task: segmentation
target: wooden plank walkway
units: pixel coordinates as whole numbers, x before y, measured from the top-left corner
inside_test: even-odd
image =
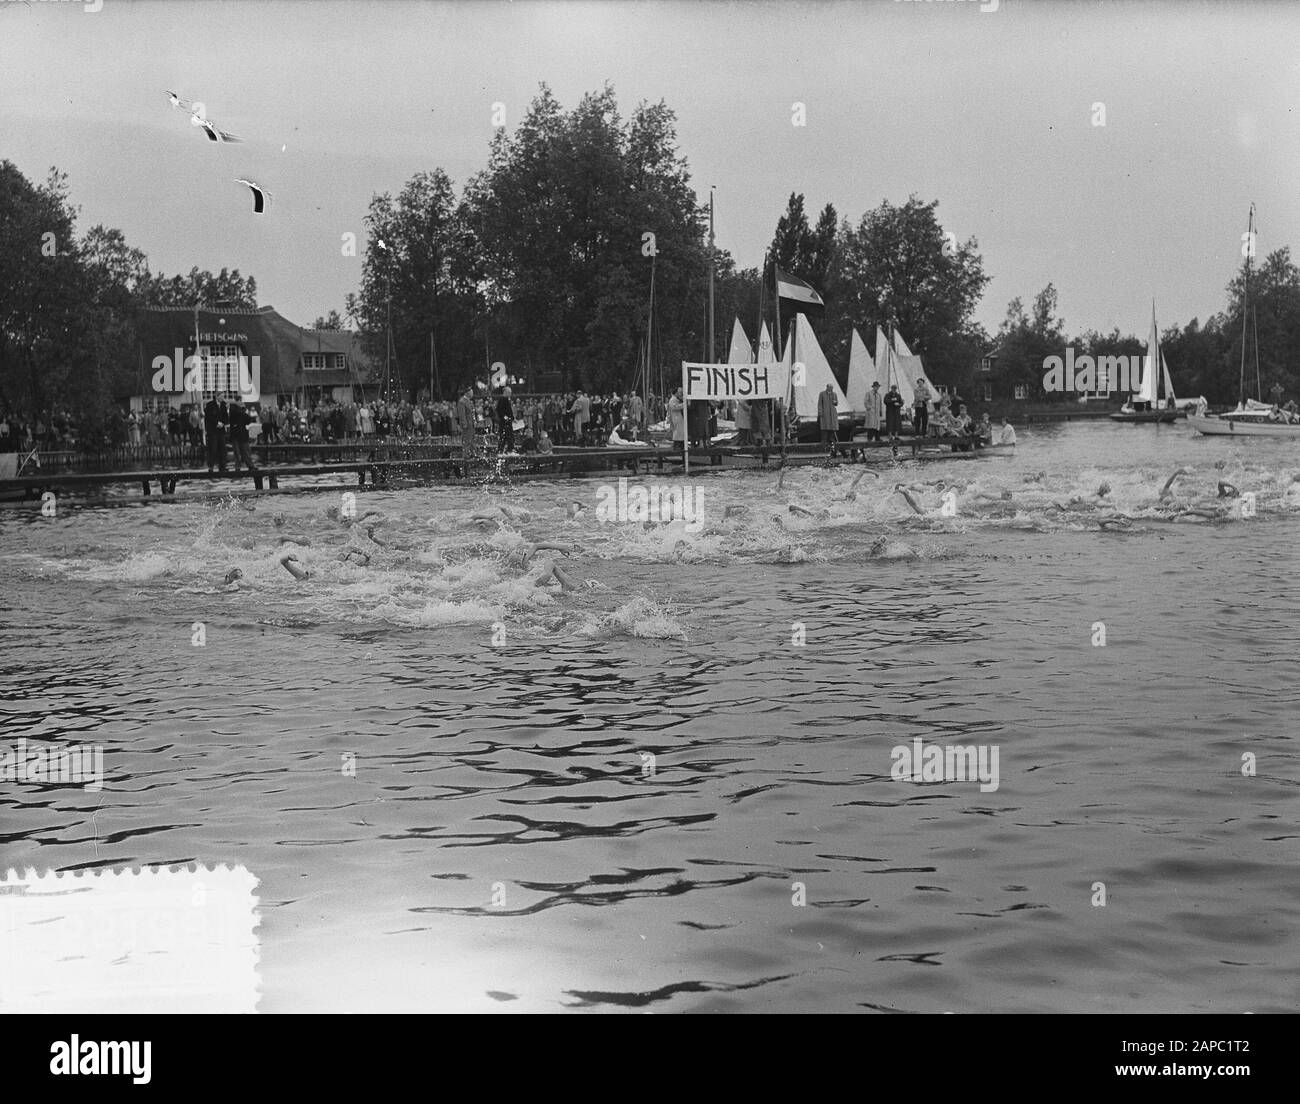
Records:
[[[152,497],[154,485],[169,500],[180,483],[251,482],[251,487],[233,493],[280,491],[280,481],[298,477],[328,475],[355,476],[356,487],[381,487],[400,483],[466,482],[465,462],[455,446],[419,446],[441,454],[319,463],[279,463],[237,473],[190,468],[99,473],[32,472],[0,482],[0,499],[38,499],[46,491],[67,494],[138,483],[145,497]],[[657,473],[682,471],[683,457],[679,451],[665,448],[636,449],[560,447],[550,454],[480,455],[470,461],[468,477],[471,481],[494,476],[521,481],[554,478],[572,478],[604,472]],[[789,466],[906,460],[972,459],[1004,449],[979,444],[967,451],[953,451],[954,446],[971,446],[969,438],[934,437],[916,441],[904,437],[895,448],[890,442],[838,441],[836,458],[829,457],[825,445],[788,445],[784,465]],[[733,447],[691,451],[691,476],[722,470],[777,469],[783,464],[780,448]],[[334,453],[338,446],[283,446],[269,449],[311,449],[315,457]],[[389,457],[396,447],[382,450]]]

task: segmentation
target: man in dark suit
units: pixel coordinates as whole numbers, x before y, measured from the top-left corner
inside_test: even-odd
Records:
[[[240,403],[232,403],[229,408],[228,420],[230,437],[234,452],[234,470],[236,475],[240,473],[241,459],[250,472],[258,470],[251,457],[250,446],[249,423],[257,417],[252,414]]]
[[[515,417],[512,401],[512,392],[508,386],[503,389],[497,401],[497,412],[499,432],[499,452],[508,453],[514,452],[515,448],[514,431],[513,424]]]
[[[226,471],[225,452],[225,428],[228,415],[225,404],[214,395],[204,406],[204,421],[207,449],[207,465],[209,474],[214,471],[214,466],[219,466],[221,472]]]

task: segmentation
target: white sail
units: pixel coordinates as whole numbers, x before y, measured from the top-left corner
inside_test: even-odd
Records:
[[[1177,406],[1177,399],[1170,375],[1167,363],[1162,349],[1160,354],[1163,376],[1164,395],[1166,400],[1172,400]]]
[[[874,366],[858,331],[854,327],[852,334],[846,393],[849,409],[854,412],[863,412],[866,408],[866,399],[872,381],[876,378]]]
[[[753,363],[753,354],[748,338],[738,317],[734,322],[727,364],[746,364]]]
[[[1140,388],[1133,396],[1134,403],[1148,403],[1154,406],[1157,401],[1157,391],[1159,376],[1160,353],[1155,313],[1153,304],[1151,327],[1146,354],[1143,360],[1143,376]]]
[[[888,393],[891,384],[898,384],[899,394],[903,397],[905,414],[911,409],[914,399],[914,388],[911,380],[900,372],[897,356],[891,347],[887,337],[881,328],[877,326],[875,369],[877,378],[881,385],[882,396]]]
[[[795,348],[794,359],[788,363],[801,362],[805,368],[802,385],[792,381],[792,390],[794,397],[794,411],[800,418],[816,418],[818,414],[818,397],[830,383],[837,398],[837,411],[848,412],[848,402],[835,377],[809,323],[803,314],[798,314],[795,321],[794,334],[787,349]]]
[[[899,363],[899,371],[905,373],[909,382],[909,391],[914,392],[914,382],[918,377],[924,379],[936,401],[940,393],[939,390],[925,372],[922,359],[919,355],[913,355],[910,349],[900,333],[895,328],[894,335],[894,344]],[[911,398],[907,398],[910,407]]]
[[[765,321],[761,325],[757,358],[756,363],[774,363],[777,359],[776,352]]]

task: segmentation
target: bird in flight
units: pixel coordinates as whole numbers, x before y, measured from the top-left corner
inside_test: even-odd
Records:
[[[258,184],[248,179],[239,178],[236,182],[246,186],[252,191],[254,204],[254,213],[260,214],[265,212],[266,200],[269,196],[268,192]]]
[[[195,113],[192,117],[193,124],[202,128],[210,141],[220,143],[234,143],[243,142],[242,138],[221,130],[210,121]]]
[[[165,90],[173,109],[182,107],[191,113],[191,125],[202,128],[209,141],[216,143],[231,142],[243,142],[238,136],[222,130],[206,117],[205,105],[201,102],[185,100],[172,90]]]

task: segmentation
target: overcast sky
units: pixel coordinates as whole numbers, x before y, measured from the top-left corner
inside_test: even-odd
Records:
[[[677,113],[680,144],[701,197],[716,184],[718,241],[745,267],[758,265],[790,192],[802,192],[813,214],[829,201],[854,222],[883,200],[937,199],[944,228],[977,240],[991,281],[976,317],[994,330],[1014,295],[1028,301],[1051,280],[1070,334],[1091,327],[1144,334],[1154,297],[1162,327],[1222,310],[1252,199],[1257,203],[1260,253],[1300,240],[1300,5],[1294,3],[1001,0],[995,11],[981,11],[978,0],[863,0],[857,3],[611,3],[234,0],[103,0],[101,11],[78,3],[0,1],[0,154],[38,181],[52,164],[68,173],[82,231],[99,222],[121,229],[157,271],[234,268],[257,277],[260,299],[302,325],[342,303],[358,283],[360,260],[341,256],[342,234],[364,235],[363,216],[373,193],[398,190],[412,174],[441,165],[459,189],[486,161],[493,102],[503,102],[512,129],[543,80],[566,107],[611,81],[626,115],[639,100],[665,100]],[[211,120],[247,141],[215,146],[166,102],[164,88],[205,104]],[[274,196],[269,214],[256,217],[238,176],[260,181]],[[791,125],[794,102],[806,105],[806,127]],[[1105,127],[1093,125],[1096,102],[1105,105]]]

